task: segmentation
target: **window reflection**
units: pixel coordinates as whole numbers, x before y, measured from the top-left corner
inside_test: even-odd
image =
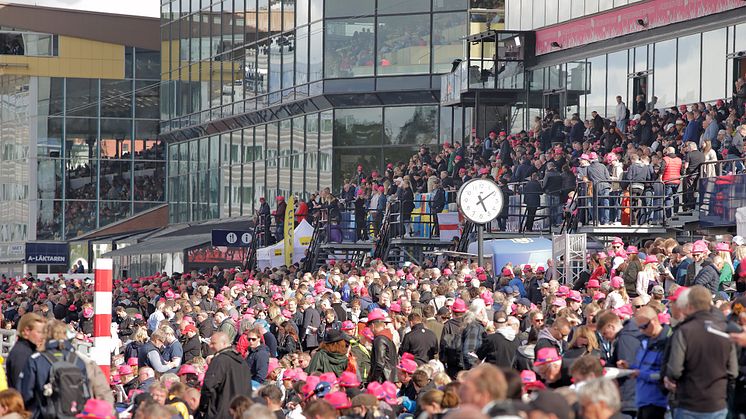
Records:
[[[37,193],[38,199],[42,199],[46,200],[51,199],[62,199],[62,181],[63,177],[62,160],[58,159],[39,159],[37,163]]]
[[[700,75],[700,54],[701,40],[700,33],[688,36],[679,38],[677,50],[678,54],[677,58],[678,66],[677,71],[678,75],[677,96],[677,103],[687,104],[699,100],[700,92],[699,73]],[[711,69],[708,67],[708,74],[709,72]]]
[[[97,206],[95,201],[73,201],[67,200],[64,205],[65,209],[65,236],[70,238],[79,236],[96,228],[97,224],[96,220]]]
[[[379,170],[382,165],[382,156],[381,158],[382,148],[376,148],[334,149],[334,158],[333,169],[332,186],[334,190],[338,190],[342,185],[345,179],[351,179],[355,174],[358,165],[362,165],[365,172],[368,173],[373,169]],[[325,183],[322,177],[321,188],[327,187],[329,183]]]
[[[373,17],[348,20],[327,20],[326,27],[325,74],[325,78],[370,76],[374,74],[374,48],[375,38]]]
[[[66,163],[66,199],[96,199],[96,180],[97,160],[78,160],[73,161],[69,159]]]
[[[100,170],[100,199],[115,200],[129,200],[132,198],[131,193],[131,166],[132,162],[128,160],[124,161],[120,160],[102,160]]]
[[[660,42],[655,44],[654,73],[654,90],[653,94],[658,97],[657,103],[660,108],[669,107],[675,105],[676,95],[676,39]]]
[[[408,107],[390,107],[385,109],[385,113],[384,144],[396,145],[411,144],[428,144],[437,142],[437,106],[412,106]]]
[[[726,28],[720,29],[702,33],[702,43],[704,47],[702,50],[702,62],[706,64],[706,69],[703,69],[701,78],[702,82],[702,100],[707,101],[725,97],[725,85],[723,82],[727,69],[726,60],[727,44],[726,40],[727,36]]]
[[[433,15],[433,32],[432,36],[433,50],[434,73],[443,73],[450,72],[453,60],[464,56],[463,38],[467,35],[467,23],[464,13],[443,13]]]
[[[103,226],[128,218],[131,214],[131,202],[100,201],[99,212],[100,225]]]
[[[425,12],[430,12],[430,0],[410,0],[403,2],[400,0],[378,0],[378,7],[377,11],[379,15],[386,14],[412,13]]]
[[[406,16],[387,16],[378,18],[378,51],[377,64],[378,74],[384,75],[393,74],[409,74],[424,73],[429,71],[430,53],[430,15],[408,15]]]
[[[374,11],[375,2],[368,0],[324,0],[325,10],[325,18],[337,17],[373,15]],[[408,2],[400,3],[400,5],[407,3]]]
[[[38,207],[36,227],[36,236],[37,240],[58,240],[62,239],[62,201],[42,200],[38,200]]]
[[[333,138],[335,146],[379,145],[382,143],[382,108],[360,108],[358,109],[339,109],[335,110],[333,128],[334,126]]]
[[[165,175],[163,168],[163,164],[159,162],[136,162],[134,169],[134,192],[133,199],[136,201],[162,201],[164,197],[163,195]]]

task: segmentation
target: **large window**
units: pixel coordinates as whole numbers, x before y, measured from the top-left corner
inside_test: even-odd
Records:
[[[392,145],[403,145],[408,144],[413,145],[433,143],[437,143],[437,106],[410,106],[406,107],[390,107],[385,109],[384,122],[384,143]]]
[[[335,17],[358,16],[372,15],[374,12],[375,1],[365,0],[325,0],[325,17],[328,18]]]
[[[433,31],[432,33],[434,73],[443,73],[450,72],[453,61],[464,56],[463,38],[467,35],[467,29],[466,14],[462,12],[455,13],[442,13],[433,15]]]
[[[374,75],[374,61],[375,27],[373,18],[366,18],[326,20],[326,39],[324,63],[326,78],[369,76]]]
[[[357,109],[339,109],[335,110],[334,119],[334,126],[333,137],[335,146],[382,145],[382,108],[359,108]]]
[[[688,36],[679,38],[677,50],[678,52],[677,62],[678,66],[677,71],[678,75],[677,80],[677,103],[682,104],[686,104],[699,101],[700,91],[700,64],[701,34],[695,34]]]
[[[654,60],[654,89],[653,94],[658,97],[657,105],[661,108],[669,107],[676,104],[676,39],[655,43]]]
[[[430,10],[430,0],[408,0],[403,2],[400,0],[378,0],[378,9],[377,11],[379,15],[386,14],[410,13],[429,12]]]
[[[606,100],[606,56],[602,55],[588,59],[588,70],[589,74],[587,87],[589,92],[586,97],[586,107],[589,112],[596,111],[601,115],[612,116],[606,112],[605,102]]]
[[[611,111],[616,103],[616,96],[622,96],[623,100],[626,96],[627,90],[628,60],[628,51],[625,50],[614,53],[608,55],[607,68],[606,74],[607,80],[607,112],[610,117]],[[632,111],[633,105],[627,102],[627,105]]]
[[[378,75],[429,73],[430,53],[430,15],[406,15],[402,16],[392,16],[378,17]]]
[[[725,78],[726,74],[727,32],[725,27],[720,29],[702,33],[702,60],[703,64],[702,75],[702,85],[701,100],[708,101],[726,97],[726,91]]]

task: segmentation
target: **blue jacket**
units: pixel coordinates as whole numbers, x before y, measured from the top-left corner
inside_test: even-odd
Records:
[[[513,287],[515,288],[517,287],[520,293],[520,297],[523,298],[523,297],[527,297],[527,292],[524,286],[523,281],[519,278],[515,278],[510,281],[508,285]]]
[[[648,337],[644,337],[641,342],[641,346],[636,355],[636,361],[631,367],[640,371],[636,379],[636,407],[639,408],[650,405],[662,407],[667,407],[667,397],[662,390],[662,378],[660,374],[664,359],[665,348],[672,331],[669,325],[663,325],[663,329],[659,336],[653,339]]]
[[[702,125],[700,121],[695,119],[687,123],[683,137],[684,142],[688,141],[692,141],[698,143],[699,143],[699,139]]]
[[[641,346],[641,342],[642,336],[636,324],[633,320],[628,320],[624,322],[622,330],[617,335],[613,344],[614,348],[613,352],[611,365],[615,367],[617,360],[624,360],[630,365],[634,363],[638,351]],[[619,379],[618,381],[622,402],[622,412],[636,410],[635,401],[635,378],[624,377]]]
[[[41,406],[38,402],[46,398],[42,394],[43,387],[49,380],[49,376],[52,365],[41,353],[37,352],[31,356],[20,377],[20,392],[24,400],[26,408],[33,413],[34,418],[40,417],[41,411]],[[66,358],[73,350],[72,344],[68,341],[61,342],[56,340],[47,341],[45,353],[46,352],[53,356],[58,352],[62,353],[61,359]],[[85,364],[82,359],[76,358],[76,365],[81,369],[83,377],[87,377]],[[60,343],[62,344],[62,350],[58,351]]]

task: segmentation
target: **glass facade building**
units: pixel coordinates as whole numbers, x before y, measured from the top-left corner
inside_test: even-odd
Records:
[[[384,167],[386,161],[407,161],[420,145],[431,145],[470,137],[472,116],[470,109],[439,106],[440,75],[451,71],[453,61],[465,57],[464,38],[469,34],[504,27],[504,0],[228,0],[222,1],[176,0],[162,2],[161,35],[162,45],[161,137],[167,142],[168,171],[167,192],[172,223],[254,214],[260,196],[293,195],[303,198],[324,187],[338,188],[360,163],[366,172]]]
[[[516,132],[529,127],[535,116],[541,115],[544,108],[551,107],[568,117],[576,112],[583,119],[591,118],[591,112],[596,111],[603,116],[613,117],[616,96],[620,96],[632,112],[636,97],[641,95],[646,103],[654,102],[654,107],[660,109],[697,102],[713,103],[719,99],[731,99],[735,81],[746,74],[746,24],[740,23],[746,16],[746,8],[738,5],[729,10],[648,29],[646,19],[637,19],[632,33],[566,49],[557,43],[558,50],[538,56],[533,67],[526,70],[526,100],[516,104],[516,111],[522,116],[513,123],[512,131]],[[576,14],[559,11],[560,19],[537,19],[536,10],[551,10],[554,17],[557,0],[526,1],[520,0],[507,0],[506,27],[514,29],[534,29],[541,31],[545,26],[557,24],[555,32],[561,32],[561,21],[578,18],[568,23],[568,28],[584,25],[594,31],[589,19],[612,7],[643,4],[639,2],[585,0],[585,9],[578,6]],[[647,0],[646,4],[651,11],[665,7],[676,7],[676,2],[665,3],[657,0]],[[574,10],[575,1],[560,2],[567,10]],[[612,14],[624,13],[626,9],[612,10]],[[596,4],[603,5],[606,9],[596,9]]]
[[[7,42],[0,53],[3,72],[0,79],[0,273],[10,274],[24,272],[22,244],[33,241],[62,242],[116,222],[163,203],[165,178],[165,149],[158,137],[159,115],[160,54],[158,50],[108,42],[83,34],[79,37],[3,27],[0,36]],[[49,16],[44,8],[31,8],[42,27],[48,18],[64,21],[77,12],[59,12]],[[62,266],[55,269],[66,271],[68,267]]]

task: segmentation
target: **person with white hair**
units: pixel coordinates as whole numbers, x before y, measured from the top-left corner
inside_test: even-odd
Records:
[[[587,381],[578,389],[578,400],[585,419],[608,419],[616,415],[619,411],[621,407],[621,403],[620,394],[617,386],[612,380],[605,378],[599,378]]]
[[[464,317],[464,329],[462,333],[462,361],[465,369],[469,369],[477,364],[479,360],[475,353],[477,349],[482,345],[483,338],[488,321],[485,303],[483,299],[474,299],[471,303],[469,309]]]

